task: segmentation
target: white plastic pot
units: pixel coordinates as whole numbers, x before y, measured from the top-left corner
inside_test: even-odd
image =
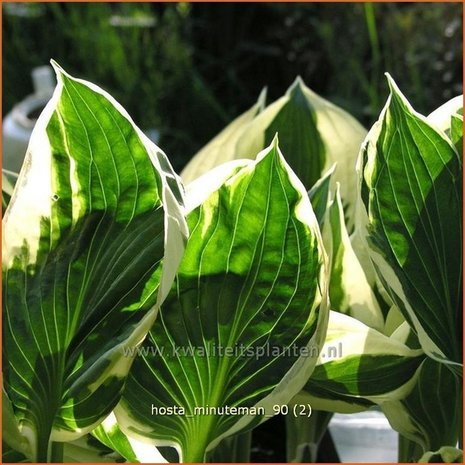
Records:
[[[6,115],[3,121],[3,127],[2,168],[18,173],[21,168],[26,152],[30,137],[38,116],[52,95],[55,84],[55,80],[52,68],[49,66],[42,66],[32,70],[32,78],[35,92],[13,107],[12,111]]]
[[[398,456],[398,434],[390,427],[389,423],[383,413],[379,411],[367,411],[359,413],[347,415],[343,414],[335,414],[330,422],[329,427],[331,434],[340,458],[341,462],[350,462],[354,463],[361,462],[377,462],[381,463],[388,462],[392,463],[397,462]]]

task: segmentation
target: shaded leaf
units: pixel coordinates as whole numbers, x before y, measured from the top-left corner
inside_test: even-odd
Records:
[[[312,187],[308,192],[309,197],[314,211],[321,229],[324,223],[325,217],[326,212],[328,207],[330,196],[330,186],[331,180],[335,170],[335,165],[333,165]]]
[[[189,162],[183,170],[181,174],[184,183],[188,184],[218,165],[237,159],[236,152],[236,146],[238,141],[250,122],[259,114],[263,111],[265,105],[266,95],[266,88],[261,92],[257,101],[252,107],[234,120],[198,152]]]
[[[330,283],[329,292],[332,309],[353,317],[372,328],[382,330],[384,323],[384,318],[374,293],[368,282],[365,274],[354,251],[346,228],[342,203],[339,186],[337,184],[335,196],[328,210],[328,216],[323,229],[323,235],[324,243],[330,259]]]
[[[286,448],[287,462],[292,463],[315,463],[318,459],[318,449],[332,417],[334,413],[315,410],[312,409],[310,416],[289,414],[285,416],[286,426]],[[306,406],[306,396],[305,392],[301,392],[294,397],[289,405],[290,411],[293,412],[294,406],[297,405],[299,410],[301,405]]]
[[[378,122],[369,133],[361,153],[362,184],[361,197],[368,214],[367,237],[370,247],[370,254],[378,275],[391,298],[417,333],[422,347],[428,355],[438,360],[460,362],[462,355],[461,343],[462,313],[462,195],[461,191],[462,177],[460,157],[449,139],[440,131],[431,126],[425,118],[414,111],[390,77],[391,94]]]
[[[308,190],[314,185],[320,177],[326,165],[326,149],[321,135],[317,126],[317,113],[313,103],[305,93],[305,83],[298,77],[287,91],[286,95],[269,106],[251,123],[238,142],[237,151],[239,158],[251,158],[272,141],[273,137],[278,134],[280,138],[280,144],[284,153],[288,155],[288,160],[293,170]]]
[[[404,436],[420,445],[425,453],[432,450],[436,450],[446,445],[455,446],[459,438],[459,432],[462,421],[462,410],[461,403],[462,381],[448,366],[430,359],[426,359],[419,369],[416,382],[411,391],[406,397],[400,400],[387,402],[381,405],[383,411],[394,429]]]
[[[5,212],[7,208],[14,190],[15,185],[19,174],[6,170],[2,169],[2,217]]]
[[[10,447],[7,443],[3,442],[2,443],[2,463],[30,463],[30,460],[28,460],[27,456]]]
[[[463,451],[454,447],[449,446],[445,446],[434,452],[430,451],[426,453],[420,458],[419,463],[463,463]]]
[[[356,198],[356,183],[355,162],[362,142],[367,131],[349,114],[311,91],[304,83],[301,78],[297,78],[284,95],[261,111],[256,111],[255,116],[240,126],[241,130],[234,131],[234,137],[229,137],[230,132],[228,128],[224,130],[228,137],[224,137],[222,132],[197,154],[182,173],[183,181],[190,181],[214,166],[233,159],[254,159],[257,153],[270,144],[275,135],[279,135],[281,147],[289,164],[307,189],[311,188],[322,175],[336,163],[339,167],[333,178],[333,188],[336,181],[341,183],[341,192],[349,221],[349,229],[353,226],[354,207]],[[221,142],[221,150],[216,143],[217,137]]]
[[[375,403],[380,404],[390,399],[399,399],[406,395],[413,386],[415,373],[424,357],[422,350],[413,350],[393,337],[388,337],[353,318],[331,310],[326,339],[316,367],[304,390],[309,396],[309,401],[313,408],[343,413],[350,413],[363,410]]]

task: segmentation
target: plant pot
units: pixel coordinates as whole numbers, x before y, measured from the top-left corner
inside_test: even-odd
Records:
[[[373,410],[354,414],[335,414],[330,422],[329,427],[340,458],[342,462],[397,462],[398,440],[398,435],[390,426],[384,414],[379,411]]]
[[[27,149],[31,134],[38,117],[51,97],[55,86],[55,80],[51,66],[42,66],[33,69],[32,73],[32,77],[35,93],[27,97],[22,101],[14,106],[11,112],[4,117],[3,124],[3,168],[17,173],[20,171]]]

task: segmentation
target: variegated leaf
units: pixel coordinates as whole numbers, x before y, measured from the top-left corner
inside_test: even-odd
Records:
[[[368,214],[367,237],[370,247],[370,254],[378,275],[393,301],[417,333],[422,347],[427,354],[437,360],[454,364],[459,371],[462,354],[462,169],[461,159],[450,139],[440,130],[430,124],[426,118],[414,111],[390,77],[391,94],[378,122],[370,132],[360,154],[361,198]]]
[[[248,112],[245,120],[241,118],[239,126],[233,121],[234,132],[228,127],[199,152],[182,172],[183,181],[190,181],[215,166],[233,159],[254,159],[257,153],[270,144],[276,133],[279,135],[281,148],[286,155],[288,162],[308,191],[322,175],[337,162],[338,170],[332,178],[332,186],[338,180],[341,185],[341,192],[349,223],[349,229],[353,226],[354,207],[356,198],[356,183],[355,162],[362,142],[367,131],[349,114],[316,94],[305,85],[301,78],[297,78],[287,91],[285,95],[260,111]]]
[[[384,318],[376,297],[368,282],[364,271],[352,247],[345,223],[339,185],[337,185],[335,196],[328,210],[328,216],[323,229],[324,244],[330,259],[330,286],[329,290],[332,309],[353,317],[370,327],[381,331],[384,325]]]
[[[346,413],[350,413],[363,410],[375,403],[380,404],[391,399],[401,399],[411,390],[415,381],[415,372],[424,358],[423,351],[411,349],[394,337],[388,337],[351,317],[331,310],[326,339],[316,367],[304,389],[308,396],[308,401],[315,409]]]
[[[21,433],[29,443],[32,461],[45,461],[51,457],[52,442],[72,440],[93,429],[116,406],[132,359],[123,353],[123,349],[136,346],[142,341],[153,322],[158,308],[170,288],[184,247],[186,226],[182,213],[182,191],[165,155],[142,134],[121,106],[102,90],[90,83],[72,78],[55,64],[59,83],[53,96],[41,115],[33,132],[24,164],[3,221],[3,356],[4,386],[12,405]]]
[[[327,215],[326,215],[329,203],[330,203],[330,190],[331,180],[334,174],[335,169],[337,165],[333,165],[312,187],[308,192],[309,198],[318,221],[321,230],[324,223]]]
[[[242,168],[233,167],[229,178],[198,205],[193,205],[188,217],[191,234],[171,293],[163,305],[158,319],[134,364],[122,401],[115,411],[121,427],[127,435],[152,440],[154,445],[171,445],[177,448],[182,462],[200,462],[221,440],[253,427],[274,413],[271,406],[288,402],[303,386],[314,368],[317,353],[323,342],[327,320],[326,294],[327,266],[317,222],[304,187],[286,163],[275,143]],[[162,415],[165,408],[182,408],[182,414]],[[221,409],[217,413],[201,410],[209,407]],[[238,409],[228,415],[226,408]]]
[[[462,379],[445,364],[427,358],[422,364],[417,375],[416,383],[411,391],[405,398],[384,403],[381,406],[392,427],[402,435],[418,444],[422,448],[423,453],[439,449],[443,446],[455,446],[460,438],[460,430],[462,423],[461,397],[462,393]],[[411,461],[413,457],[405,457],[404,461]]]
[[[262,112],[265,106],[266,94],[266,88],[262,90],[256,103],[248,110],[239,116],[234,120],[196,154],[189,162],[183,170],[181,174],[184,183],[187,184],[195,180],[213,168],[224,163],[237,159],[236,152],[236,145],[242,134],[253,119]]]

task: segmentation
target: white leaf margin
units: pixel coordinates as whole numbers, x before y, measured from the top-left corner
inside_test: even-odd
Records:
[[[394,271],[380,253],[370,247],[367,240],[367,234],[368,214],[361,198],[361,183],[363,178],[371,180],[376,162],[377,149],[374,143],[379,137],[382,125],[388,111],[394,92],[410,112],[425,123],[433,127],[455,152],[457,151],[450,140],[440,128],[430,122],[428,118],[415,111],[398,87],[390,75],[385,73],[392,90],[381,112],[378,120],[368,133],[362,144],[356,166],[356,170],[358,177],[356,215],[359,223],[358,238],[369,252],[370,257],[373,263],[389,285],[394,293],[401,299],[417,333],[421,346],[427,355],[438,362],[448,364],[461,369],[462,365],[447,359],[445,355],[427,333],[421,324],[414,310],[408,301],[400,281]],[[367,154],[367,164],[363,167],[363,152]]]
[[[57,85],[51,98],[40,115],[31,135],[25,159],[7,209],[2,220],[3,231],[2,240],[2,265],[4,269],[11,268],[15,257],[19,255],[26,239],[29,250],[28,261],[23,266],[36,264],[40,240],[40,218],[51,218],[52,185],[51,168],[52,150],[46,131],[48,124],[59,103],[64,87],[62,75],[85,86],[106,98],[123,117],[130,123],[142,142],[161,180],[161,188],[164,213],[164,256],[156,303],[144,317],[130,336],[101,356],[113,361],[108,368],[93,384],[98,385],[99,380],[110,375],[124,377],[129,371],[134,357],[127,357],[127,348],[138,346],[142,343],[155,320],[159,309],[170,290],[178,267],[182,258],[189,233],[185,217],[184,196],[184,189],[179,177],[174,172],[165,153],[157,146],[140,130],[127,112],[110,94],[91,82],[71,76],[52,60],[51,62],[57,76]],[[66,430],[53,429],[50,438],[54,441],[69,441],[88,433],[98,425],[100,422],[72,433]],[[27,440],[33,451],[37,435],[29,425],[19,425],[20,432]],[[179,189],[181,203],[177,200],[168,183],[169,178],[175,181]],[[79,219],[79,204],[73,206],[73,225]],[[72,189],[76,191],[79,187],[76,179],[71,179]],[[163,170],[161,161],[168,167],[169,171]],[[27,229],[27,238],[22,234]]]
[[[305,187],[286,161],[278,146],[278,139],[277,134],[270,145],[259,153],[255,160],[236,160],[221,165],[211,173],[207,173],[187,186],[187,200],[189,208],[194,208],[205,200],[214,192],[222,186],[224,182],[232,183],[236,174],[243,176],[242,170],[253,170],[258,163],[272,150],[277,150],[279,163],[283,165],[292,185],[300,194],[301,199],[295,207],[296,219],[309,227],[316,239],[320,256],[320,271],[316,297],[312,309],[309,309],[309,314],[319,308],[318,318],[315,332],[306,345],[309,354],[320,353],[325,339],[329,315],[329,297],[328,293],[329,265],[317,219],[314,213]],[[272,392],[255,404],[255,408],[264,408],[266,417],[276,415],[273,406],[286,404],[304,387],[315,367],[317,362],[317,357],[307,356],[300,356],[282,379],[275,387]],[[123,406],[117,405],[114,411],[121,429],[127,436],[143,443],[159,446],[167,446],[175,448],[182,463],[183,459],[181,447],[177,442],[168,440],[155,440],[144,437],[141,432],[146,431],[149,435],[152,429],[138,422],[138,433],[126,425],[134,423],[134,418],[129,419],[128,414]],[[245,430],[249,424],[257,420],[255,415],[244,415],[230,428],[212,441],[206,449],[206,453],[212,450],[224,439]],[[205,182],[210,178],[213,184],[209,186]]]

